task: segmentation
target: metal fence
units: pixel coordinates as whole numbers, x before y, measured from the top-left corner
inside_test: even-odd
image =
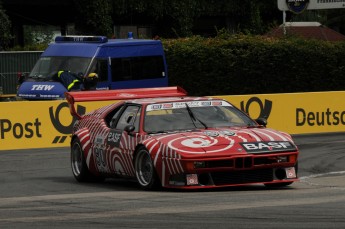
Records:
[[[43,51],[14,51],[12,52],[0,52],[0,95],[15,94],[17,93],[18,75],[20,73],[25,73],[30,72],[39,58]]]

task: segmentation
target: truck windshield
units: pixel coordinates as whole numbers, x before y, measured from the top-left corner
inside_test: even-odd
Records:
[[[91,58],[73,57],[41,57],[35,65],[29,76],[29,79],[35,81],[47,81],[51,80],[53,75],[57,73],[58,71],[65,70],[69,71],[73,73],[85,73],[91,61]]]

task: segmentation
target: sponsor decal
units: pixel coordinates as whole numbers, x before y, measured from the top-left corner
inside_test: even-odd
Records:
[[[287,141],[272,141],[268,142],[243,142],[239,144],[244,148],[246,152],[251,153],[263,153],[272,152],[291,151],[296,150],[296,147],[291,143]]]
[[[164,109],[168,109],[173,107],[173,104],[172,103],[168,103],[166,104],[162,104],[162,108]]]
[[[151,108],[153,110],[158,110],[162,108],[162,105],[160,104],[154,104],[156,105],[152,105]]]
[[[118,148],[120,144],[122,133],[121,131],[113,130],[111,130],[108,135],[107,140],[107,145],[109,145],[113,147],[117,147]]]
[[[185,108],[187,103],[189,107],[196,107],[215,106],[231,106],[230,104],[224,101],[191,101],[187,102],[178,102],[172,103],[156,104],[148,105],[147,107],[147,111],[157,110],[164,109],[170,109]]]
[[[106,164],[107,158],[105,144],[105,137],[99,134],[99,135],[96,136],[94,142],[94,146],[93,150],[95,163],[97,168],[98,172],[108,172],[107,163]]]
[[[286,0],[286,3],[290,11],[296,14],[302,13],[305,9],[307,9],[309,2],[309,0]]]
[[[198,178],[197,174],[187,174],[186,177],[187,185],[198,185],[199,181],[198,183]]]
[[[211,137],[224,136],[232,136],[237,135],[234,132],[226,130],[222,130],[224,131],[207,131],[203,132],[206,133],[204,134]]]
[[[219,136],[219,132],[217,131],[205,131],[204,133],[208,136],[212,137],[216,137]]]
[[[40,131],[41,123],[37,117],[36,119],[31,122],[23,123],[12,123],[11,120],[7,119],[0,119],[0,139],[5,139],[10,135],[17,139],[26,138],[30,138],[28,139],[35,137],[42,138],[42,135]]]
[[[296,172],[294,167],[292,167],[284,169],[286,170],[286,174],[287,178],[292,179],[292,178],[296,178],[297,177]]]
[[[212,106],[221,106],[222,105],[222,101],[212,101]]]
[[[203,101],[205,102],[201,102],[201,106],[210,106],[211,105],[211,101]],[[221,104],[220,103],[220,105],[221,105]]]
[[[296,108],[296,126],[306,126],[304,125],[311,126],[332,126],[332,125],[336,126],[340,124],[345,126],[345,111],[333,111],[329,108],[328,107],[325,111],[319,112],[314,112],[310,111],[308,112],[302,108]]]

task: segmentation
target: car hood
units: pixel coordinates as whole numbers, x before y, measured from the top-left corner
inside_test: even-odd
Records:
[[[224,128],[222,129],[219,128],[215,129],[208,129],[193,131],[155,135],[151,136],[164,145],[165,150],[175,151],[186,156],[191,156],[197,154],[208,154],[213,156],[218,155],[241,154],[255,153],[296,151],[297,149],[290,135],[286,133],[267,128]]]

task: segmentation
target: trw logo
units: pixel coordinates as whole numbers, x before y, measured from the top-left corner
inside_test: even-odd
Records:
[[[53,89],[55,85],[32,85],[31,91],[49,91]]]

